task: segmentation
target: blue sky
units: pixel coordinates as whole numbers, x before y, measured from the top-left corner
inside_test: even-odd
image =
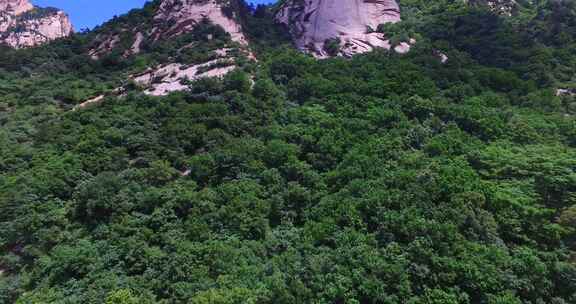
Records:
[[[146,0],[30,0],[35,5],[43,7],[50,6],[59,8],[67,12],[71,18],[76,30],[78,31],[85,28],[91,28],[104,22],[116,15],[120,15],[129,11],[130,9],[142,7]],[[252,3],[267,3],[274,2],[273,0],[251,0]]]

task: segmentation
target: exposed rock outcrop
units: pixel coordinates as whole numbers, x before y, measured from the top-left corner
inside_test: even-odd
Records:
[[[221,77],[225,75],[236,68],[233,58],[228,58],[226,49],[215,50],[219,58],[200,64],[185,65],[180,63],[174,63],[166,64],[151,68],[144,72],[137,75],[132,75],[132,80],[145,88],[144,93],[155,96],[167,95],[171,92],[188,90],[188,85],[186,82],[208,77]]]
[[[129,23],[133,19],[142,20],[143,15],[136,11],[131,13],[138,15],[138,18],[119,18],[111,27],[107,28],[106,24],[101,27],[94,40],[94,45],[88,53],[96,60],[116,50],[125,57],[129,57],[151,49],[157,44],[178,40],[179,36],[192,32],[200,26],[217,25],[230,35],[230,39],[216,38],[212,33],[200,34],[201,38],[197,40],[187,41],[185,45],[175,43],[173,50],[177,55],[163,58],[160,63],[141,72],[130,76],[131,80],[143,88],[145,94],[154,95],[165,95],[171,92],[189,89],[186,82],[205,77],[219,77],[223,76],[237,67],[238,58],[243,57],[254,59],[243,31],[240,15],[243,9],[239,0],[162,0],[148,4],[145,9],[154,13],[146,16],[145,22],[138,24]],[[183,62],[178,55],[187,52],[199,46],[204,58]],[[94,100],[88,100],[86,104],[100,103],[104,99],[98,95]],[[220,42],[210,44],[215,41]]]
[[[154,53],[159,49],[170,47],[170,56],[156,56],[154,65],[128,76],[126,84],[111,91],[95,96],[76,106],[72,110],[79,110],[105,102],[112,96],[123,96],[128,88],[135,85],[141,88],[145,94],[157,96],[166,95],[172,92],[188,90],[191,81],[208,77],[222,77],[238,67],[238,63],[245,60],[255,60],[243,31],[240,16],[244,8],[239,0],[162,0],[147,3],[143,10],[134,10],[99,27],[92,34],[92,46],[89,50],[89,55],[96,60],[108,55],[128,57],[146,52]],[[229,37],[219,29],[213,25],[221,27],[223,31],[228,33]]]
[[[53,8],[43,8],[35,7],[27,0],[0,0],[0,43],[6,44],[15,48],[23,48],[37,46],[59,38],[66,37],[73,33],[73,27],[66,13],[60,10]]]
[[[569,96],[571,97],[576,96],[576,88],[558,88],[560,89],[556,89],[556,96],[561,96],[559,97],[565,96]]]
[[[119,26],[115,25],[114,33],[104,31],[96,37],[94,46],[90,49],[90,55],[95,59],[102,57],[121,45],[129,44],[130,48],[124,51],[124,56],[136,55],[140,52],[144,43],[173,38],[191,31],[205,20],[209,20],[213,24],[221,27],[230,34],[231,40],[247,47],[247,40],[244,34],[240,20],[240,2],[236,0],[162,0],[155,5],[153,15],[149,21],[144,24],[138,25],[127,24]],[[132,39],[124,44],[126,38]]]
[[[0,12],[5,12],[10,13],[13,15],[19,15],[25,12],[32,10],[34,7],[28,0],[1,0],[0,3]]]
[[[160,37],[168,38],[182,34],[191,30],[205,18],[211,21],[213,24],[221,26],[226,32],[230,33],[232,40],[243,44],[247,44],[240,21],[239,10],[239,2],[236,0],[163,0],[154,17],[155,25],[153,29],[153,35],[156,39]]]
[[[512,16],[515,11],[518,7],[518,3],[514,0],[469,0],[469,3],[476,5],[481,5],[486,6],[495,13],[505,16]]]
[[[355,54],[367,52],[379,47],[391,50],[391,44],[384,34],[375,31],[380,24],[395,23],[401,20],[399,4],[394,0],[288,0],[282,4],[276,16],[276,20],[288,28],[298,48],[319,58],[323,58],[332,55],[351,56]],[[407,42],[398,47],[398,52],[407,52],[410,46]],[[338,48],[334,51],[335,42]]]

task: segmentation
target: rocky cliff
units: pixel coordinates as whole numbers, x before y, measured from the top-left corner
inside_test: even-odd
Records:
[[[0,0],[0,42],[15,48],[33,47],[56,39],[68,36],[73,32],[73,27],[68,17],[63,11],[53,8],[43,8],[35,7],[27,0]]]
[[[33,9],[35,7],[27,0],[0,0],[0,12],[4,12],[13,14],[14,15],[19,15],[25,12]]]
[[[132,16],[126,16],[110,22],[99,28],[89,53],[96,60],[111,54],[127,58],[131,56],[166,48],[170,49],[170,56],[160,56],[155,65],[133,74],[129,78],[144,89],[145,94],[156,95],[165,95],[174,91],[186,90],[190,81],[205,77],[221,77],[235,69],[240,58],[253,59],[243,29],[240,15],[243,8],[239,0],[162,0],[147,4],[144,9],[131,12]]]
[[[370,51],[378,47],[388,49],[392,48],[384,33],[375,32],[380,24],[395,23],[401,20],[399,4],[394,0],[301,0],[286,0],[281,6],[276,16],[276,20],[287,27],[293,37],[295,43],[298,48],[320,58],[335,54],[345,56],[349,56]],[[398,51],[405,52],[409,46],[404,44],[398,47]]]
[[[235,0],[163,0],[154,18],[155,26],[152,33],[157,37],[170,37],[182,34],[190,30],[204,19],[208,19],[214,24],[220,26],[231,35],[232,40],[246,45],[246,40],[240,23],[239,10],[239,3]]]
[[[169,39],[189,32],[206,20],[215,25],[219,26],[230,35],[231,41],[238,44],[241,52],[250,57],[252,56],[247,47],[248,43],[243,31],[240,19],[240,3],[236,0],[163,0],[155,15],[150,37],[152,40]],[[229,48],[217,49],[210,51],[214,54],[209,61],[192,64],[184,64],[177,62],[160,65],[150,69],[139,75],[133,75],[133,80],[137,83],[146,87],[145,93],[152,95],[165,95],[171,92],[189,89],[185,82],[206,77],[222,77],[236,68],[236,57],[232,55],[234,47],[229,44]],[[132,44],[132,49],[138,49],[140,45]]]
[[[161,0],[153,8],[153,16],[139,25],[125,24],[114,26],[115,32],[104,32],[96,38],[95,44],[89,53],[96,59],[123,45],[131,45],[123,52],[126,57],[140,52],[144,43],[152,43],[159,40],[173,38],[191,31],[205,20],[209,20],[213,24],[217,25],[230,34],[232,40],[246,46],[247,41],[243,33],[239,15],[239,0]],[[132,41],[123,41],[127,39]]]

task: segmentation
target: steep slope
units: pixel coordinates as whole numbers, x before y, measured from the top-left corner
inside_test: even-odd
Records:
[[[165,0],[161,4],[154,18],[155,24],[153,31],[154,38],[163,37],[168,38],[180,35],[191,30],[200,23],[204,19],[208,19],[214,24],[220,26],[230,34],[233,41],[243,44],[247,44],[239,19],[239,2],[234,0],[223,1],[219,0]]]
[[[96,38],[90,53],[94,58],[98,58],[109,53],[118,47],[124,47],[126,57],[140,52],[144,43],[173,38],[190,32],[204,21],[208,21],[213,24],[219,26],[230,35],[232,40],[243,45],[247,45],[239,18],[239,0],[161,0],[152,3],[145,7],[146,13],[139,24],[132,24],[119,20],[111,26],[113,31],[104,26],[102,32]]]
[[[276,17],[277,21],[287,26],[298,48],[320,58],[336,54],[346,56],[370,51],[377,47],[391,49],[390,42],[383,33],[375,32],[380,24],[395,23],[401,20],[399,4],[394,0],[358,0],[354,1],[342,0],[329,1],[317,0],[306,1],[298,0],[290,0],[283,3]],[[402,45],[397,51],[406,51],[407,45]],[[334,43],[337,43],[337,49],[334,49]]]
[[[19,15],[34,8],[34,6],[27,0],[4,0],[0,1],[0,11],[5,12],[9,12],[15,15]]]
[[[0,42],[15,48],[21,48],[37,46],[59,38],[66,37],[73,33],[73,27],[67,15],[63,11],[53,8],[43,8],[35,7],[27,0],[0,0]]]
[[[138,17],[115,20],[100,29],[88,54],[95,60],[114,54],[127,58],[134,55],[157,52],[163,49],[170,49],[171,56],[159,56],[153,66],[133,74],[129,78],[144,88],[148,95],[164,95],[174,91],[184,90],[188,87],[184,82],[204,77],[221,77],[235,68],[238,57],[252,57],[240,20],[241,4],[236,0],[164,0],[151,3],[142,10],[133,11],[131,15],[139,15]]]

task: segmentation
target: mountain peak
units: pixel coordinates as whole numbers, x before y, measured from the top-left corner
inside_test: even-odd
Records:
[[[231,35],[232,40],[243,44],[247,44],[239,19],[239,2],[236,0],[229,0],[225,1],[219,0],[163,0],[160,5],[154,19],[156,25],[154,29],[156,35],[161,35],[165,37],[173,37],[189,31],[204,19],[209,19],[212,23],[220,26]]]
[[[126,58],[145,52],[152,52],[156,49],[165,47],[170,49],[171,56],[162,56],[151,66],[146,69],[130,75],[130,79],[145,89],[145,94],[156,95],[165,95],[173,91],[188,90],[188,81],[204,77],[221,77],[235,69],[240,58],[253,58],[242,25],[242,2],[238,0],[163,0],[151,3],[142,10],[133,11],[131,16],[122,17],[105,24],[97,30],[88,53],[95,61],[110,55]]]
[[[73,27],[69,19],[67,14],[60,10],[53,8],[42,8],[33,6],[28,0],[0,0],[0,44],[5,44],[15,48],[23,48],[37,46],[59,38],[66,37],[73,33]]]
[[[0,13],[9,13],[14,15],[18,15],[31,10],[35,7],[27,0],[0,0]]]
[[[94,45],[90,51],[90,55],[95,59],[102,57],[126,43],[132,47],[124,52],[125,57],[139,53],[143,44],[177,37],[190,32],[205,21],[221,27],[226,32],[230,34],[231,40],[244,46],[248,45],[240,20],[240,2],[236,0],[163,0],[155,2],[150,6],[153,13],[142,18],[150,18],[140,24],[131,24],[120,21],[117,26],[110,27],[104,26],[96,38]],[[127,42],[122,39],[132,40]]]

